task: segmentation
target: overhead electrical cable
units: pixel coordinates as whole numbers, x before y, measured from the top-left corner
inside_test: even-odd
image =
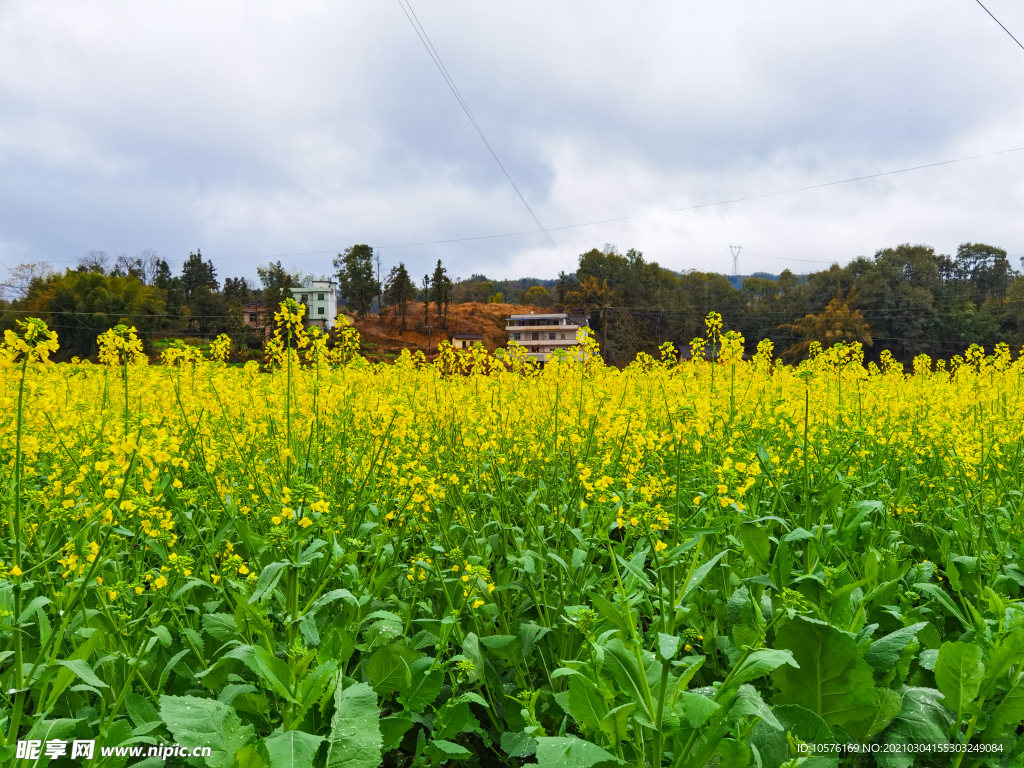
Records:
[[[410,0],[397,0],[400,6],[439,71],[484,144],[521,201],[531,217],[548,242],[559,254],[564,259],[556,244],[508,172],[496,153],[450,75],[411,5]]]
[[[376,247],[384,249],[446,244],[538,234],[547,234],[551,232],[619,222],[660,215],[685,212],[762,199],[846,184],[921,170],[1024,151],[1024,146],[968,156],[903,168],[788,189],[733,198],[683,207],[565,225],[528,230],[425,241],[386,244]],[[216,260],[255,259],[269,259],[334,253],[344,249],[336,249],[218,258]],[[524,204],[533,212],[524,199]],[[817,261],[790,259],[796,261]]]
[[[1013,39],[1016,44],[1024,50],[1024,45],[1005,27],[980,0],[975,0],[995,22]]]

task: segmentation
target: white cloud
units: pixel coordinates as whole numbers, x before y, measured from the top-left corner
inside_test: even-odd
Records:
[[[467,121],[396,3],[145,3],[7,0],[0,13],[0,263],[34,259],[70,263],[90,248],[129,253],[149,247],[178,260],[196,247],[215,260],[221,275],[252,274],[263,256],[339,249],[356,242],[388,245],[532,230],[534,224]],[[1024,145],[1024,54],[977,6],[957,0],[909,0],[903,3],[728,2],[487,2],[415,0],[416,12],[510,174],[548,227],[696,205]],[[728,243],[744,243],[743,271],[815,268],[816,260],[845,260],[901,241],[927,242],[949,253],[962,241],[981,240],[1024,254],[1024,238],[1017,223],[1024,198],[1024,152],[859,183],[693,211],[552,232],[565,259],[606,242],[639,249],[668,267],[729,270]],[[455,275],[553,276],[568,265],[537,234],[384,250],[385,262],[403,259],[416,275],[441,257]],[[992,0],[990,9],[1024,35],[1024,10],[1007,0]],[[284,261],[312,272],[330,270],[330,254],[285,256]]]

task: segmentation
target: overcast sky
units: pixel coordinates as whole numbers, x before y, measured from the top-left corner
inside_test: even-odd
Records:
[[[364,241],[380,249],[385,270],[401,259],[418,276],[440,257],[453,276],[554,277],[592,246],[635,247],[668,268],[731,272],[728,244],[743,245],[739,272],[817,269],[902,242],[927,243],[948,254],[964,241],[984,241],[1024,255],[1024,151],[822,189],[592,226],[557,229],[578,223],[693,206],[1024,146],[1024,53],[973,0],[862,0],[853,4],[802,0],[651,1],[413,0],[413,8],[504,166],[552,235],[558,252],[538,233],[429,245],[399,245],[536,230],[534,223],[429,58],[397,0],[362,2],[0,0],[0,264],[41,261],[68,267],[89,249],[125,254],[153,248],[177,267],[191,249],[213,259],[220,276],[250,275],[271,256],[305,272],[330,272],[332,252]],[[1024,3],[987,0],[986,6],[1024,41]]]

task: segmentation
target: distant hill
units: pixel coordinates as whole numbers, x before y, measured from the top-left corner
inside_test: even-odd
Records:
[[[727,276],[731,285],[738,290],[741,288],[744,280],[750,278],[757,278],[769,280],[777,282],[780,276],[779,275],[763,272],[755,272],[750,275],[732,276]]]

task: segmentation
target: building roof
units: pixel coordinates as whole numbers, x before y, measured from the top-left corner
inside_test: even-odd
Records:
[[[452,336],[453,339],[480,340],[484,338],[482,334],[453,333]]]
[[[508,317],[513,318],[532,318],[536,319],[557,318],[561,318],[569,316],[569,313],[536,314],[532,312],[528,314],[513,314]]]

